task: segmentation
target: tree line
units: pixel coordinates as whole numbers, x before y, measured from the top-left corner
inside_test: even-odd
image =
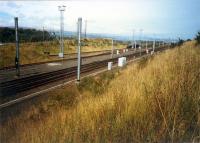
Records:
[[[43,31],[44,30],[39,30],[27,28],[19,28],[18,32],[19,34],[19,41],[22,42],[37,42],[47,40],[51,40],[55,38],[55,36],[52,36],[49,32],[45,30]],[[15,30],[14,28],[6,27],[0,27],[0,42],[5,43],[11,43],[15,42]]]

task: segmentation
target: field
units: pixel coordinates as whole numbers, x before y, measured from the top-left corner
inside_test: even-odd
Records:
[[[48,41],[44,42],[20,43],[20,63],[23,64],[37,63],[38,62],[49,61],[59,59],[58,56],[50,56],[44,53],[50,53],[50,55],[58,55],[60,49],[58,41]],[[111,50],[112,45],[111,44],[111,40],[107,39],[84,39],[83,42],[82,51],[85,52],[97,51],[106,50]],[[14,65],[15,55],[15,45],[14,43],[12,44],[8,44],[1,46],[0,47],[0,68],[8,66],[12,66]],[[64,53],[67,54],[76,52],[76,44],[77,46],[75,39],[66,39],[64,42]],[[118,49],[125,48],[127,43],[123,43],[118,41],[114,43],[114,48]]]
[[[42,102],[31,105],[27,108],[24,108],[22,113],[2,124],[1,133],[2,142],[19,142],[23,143],[30,142],[34,143],[39,142],[61,142],[72,142],[77,143],[88,142],[119,142],[119,143],[134,142],[200,142],[200,80],[200,46],[196,46],[193,41],[188,42],[183,45],[151,57],[144,59],[137,63],[131,64],[122,69],[104,73],[98,76],[85,78],[79,85],[72,84],[54,91],[47,93],[46,98]]]

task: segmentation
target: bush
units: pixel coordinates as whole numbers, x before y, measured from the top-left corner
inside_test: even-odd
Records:
[[[179,45],[177,46],[179,46],[183,45],[184,41],[184,40],[179,38],[179,40],[177,44]]]
[[[197,44],[200,44],[200,32],[198,32],[195,39],[197,42]]]

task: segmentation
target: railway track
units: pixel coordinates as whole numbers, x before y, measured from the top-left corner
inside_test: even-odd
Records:
[[[110,52],[112,50],[105,50],[101,51],[94,51],[86,52],[82,52],[82,53],[86,54],[90,54],[93,53],[91,54],[97,53],[95,54],[99,53]],[[76,51],[75,53],[63,54],[66,56],[77,55]],[[59,56],[56,54],[49,54],[49,56]]]
[[[73,60],[77,60],[77,57],[73,57],[71,56],[75,56],[78,54],[76,53],[73,53],[69,54],[65,54],[65,56],[70,57],[72,58],[66,58],[60,59],[49,61],[39,62],[35,63],[25,64],[20,65],[20,67],[26,67],[35,65],[39,65],[48,63],[57,62],[66,61]],[[103,51],[88,52],[84,52],[81,54],[91,54],[93,55],[83,56],[82,55],[82,59],[85,59],[93,57],[107,55],[111,54],[111,51],[109,50],[105,50]],[[15,69],[15,66],[5,66],[7,67],[0,68],[0,70],[10,70]],[[56,55],[48,55],[51,56],[58,56]]]
[[[72,67],[65,69],[59,70],[46,73],[36,74],[38,75],[33,75],[28,77],[24,77],[22,78],[9,81],[0,83],[1,92],[1,96],[10,96],[15,95],[18,93],[34,88],[39,86],[44,85],[51,82],[56,81],[61,79],[71,77],[69,78],[76,76],[77,70],[77,66],[73,67]],[[108,62],[111,61],[115,63],[117,62],[117,58],[112,58],[114,59],[108,59],[103,61],[99,61],[87,64],[81,66],[81,73],[86,73],[96,69],[98,69],[107,65]],[[134,55],[139,55],[138,51],[137,53],[132,54]]]
[[[24,78],[16,79],[14,80],[1,83],[0,84],[1,93],[1,98],[3,98],[9,96],[13,96],[21,92],[36,88],[49,83],[55,82],[60,80],[67,79],[75,78],[77,73],[77,66],[73,67],[56,71],[49,72],[31,76]],[[114,64],[117,63],[118,58],[112,58],[114,59],[109,59],[101,61],[99,61],[87,64],[81,66],[81,74],[86,73],[88,73],[94,70],[100,69],[101,68],[106,67],[108,62],[112,61]],[[147,53],[144,51],[140,52],[142,53],[138,52],[134,53],[126,56],[128,60],[145,55]],[[167,49],[165,48],[159,48],[161,49],[156,49],[156,51],[161,51]]]

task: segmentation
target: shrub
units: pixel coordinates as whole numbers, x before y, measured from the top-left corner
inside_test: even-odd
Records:
[[[177,44],[179,46],[183,45],[184,41],[184,40],[179,38],[179,40]]]
[[[197,44],[200,44],[200,31],[199,31],[196,36],[195,40],[197,41]]]

